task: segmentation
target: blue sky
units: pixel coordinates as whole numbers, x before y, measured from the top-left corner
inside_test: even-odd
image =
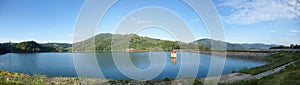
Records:
[[[224,27],[226,41],[236,43],[255,43],[278,44],[287,45],[293,43],[300,44],[300,2],[296,0],[213,0],[213,3],[216,7],[221,17]],[[41,43],[52,42],[63,42],[72,43],[72,35],[77,17],[83,4],[84,4],[85,0],[0,0],[0,42],[9,42],[7,41],[17,42],[29,40],[34,40]],[[98,29],[97,33],[114,33],[116,27],[126,15],[135,10],[143,7],[152,6],[162,7],[171,10],[182,18],[189,26],[194,33],[197,39],[210,37],[200,17],[187,5],[180,0],[121,0],[112,7],[107,13],[101,23],[99,23],[100,27]],[[153,28],[154,29],[147,29],[137,33],[141,35],[164,39],[173,40],[175,39],[165,31]],[[142,23],[147,23],[152,22],[141,19],[132,19],[133,22]]]

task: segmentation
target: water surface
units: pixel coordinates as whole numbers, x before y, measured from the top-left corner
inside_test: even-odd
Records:
[[[62,76],[75,77],[77,76],[73,60],[73,54],[79,54],[85,57],[91,57],[91,53],[30,53],[26,54],[8,53],[9,54],[0,55],[0,70],[5,70],[15,72],[28,74],[33,75],[37,74],[41,75],[45,75],[53,77],[58,76]],[[147,69],[151,64],[156,65],[165,65],[163,71],[154,79],[160,79],[168,77],[169,78],[176,78],[180,68],[181,63],[183,62],[182,59],[184,56],[184,61],[189,61],[185,68],[186,69],[190,69],[195,68],[194,61],[192,57],[200,57],[200,59],[195,61],[200,61],[197,77],[200,78],[206,77],[211,63],[211,58],[225,58],[221,57],[202,54],[200,55],[195,55],[195,53],[183,52],[178,52],[177,58],[173,59],[169,57],[170,53],[168,52],[150,52],[150,54],[161,54],[166,56],[154,56],[157,57],[161,57],[166,58],[167,62],[157,62],[151,63],[149,59],[149,52],[132,52],[134,53],[129,53],[130,59],[135,66],[140,69]],[[96,53],[98,63],[105,77],[105,78],[116,79],[130,79],[120,72],[114,63],[111,53]],[[227,56],[225,63],[224,69],[222,74],[228,74],[235,70],[239,70],[244,68],[248,68],[260,66],[265,64],[267,62],[260,61],[256,61],[243,59],[229,58]],[[119,57],[124,57],[122,53],[121,52]],[[88,67],[88,62],[83,65]],[[130,68],[126,70],[131,70]],[[144,74],[140,76],[145,76]]]

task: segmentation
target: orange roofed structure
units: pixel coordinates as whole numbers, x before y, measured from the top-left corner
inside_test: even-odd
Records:
[[[177,57],[177,53],[176,50],[172,50],[171,53],[171,58],[176,58]]]

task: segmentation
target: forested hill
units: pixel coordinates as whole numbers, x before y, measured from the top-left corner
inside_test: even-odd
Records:
[[[128,34],[124,35],[118,34],[102,33],[104,34],[99,34],[95,36],[94,37],[75,44],[73,45],[74,49],[73,48],[74,51],[85,52],[92,52],[95,50],[96,52],[100,52],[121,51],[141,51],[145,50],[146,51],[160,49],[166,51],[168,51],[174,49],[188,49],[209,50],[240,50],[259,49],[268,49],[272,47],[279,46],[277,45],[269,45],[256,43],[254,44],[243,44],[231,43],[223,41],[216,40],[210,39],[200,39],[190,43],[186,43],[178,41],[173,41],[157,39],[152,38],[148,37],[145,37],[134,34]],[[93,39],[95,39],[95,43],[92,43]],[[225,44],[227,49],[223,49],[221,48],[225,48]],[[112,45],[114,48],[113,50],[111,47]],[[91,47],[93,48],[88,48]]]
[[[223,41],[210,39],[201,39],[197,40],[191,43],[200,45],[211,48],[212,49],[221,49],[225,47],[225,44],[228,51],[229,50],[242,50],[257,49],[269,49],[269,48],[278,46],[280,45],[271,44],[273,45],[268,45],[259,43],[249,44],[243,44],[231,43]]]
[[[0,43],[0,54],[9,53],[26,53],[43,52],[61,52],[69,50],[66,48],[70,48],[72,46],[71,44],[63,43],[53,43],[39,44],[34,41],[24,41],[26,42],[16,43]]]
[[[134,34],[128,34],[124,35],[118,34],[102,33],[104,34],[99,34],[95,36],[92,38],[74,44],[73,46],[73,50],[76,52],[94,52],[92,51],[96,50],[96,52],[101,52],[120,51],[141,51],[158,50],[162,50],[166,51],[174,49],[195,49],[206,50],[210,49],[203,46],[189,43],[186,43],[178,41],[173,41],[156,39],[148,37],[145,37]],[[92,46],[95,46],[96,49],[90,48],[88,48]],[[91,42],[94,38],[95,40],[95,44]],[[113,50],[111,47],[113,43]]]
[[[73,51],[76,52],[101,52],[122,51],[152,51],[150,50],[168,51],[174,49],[188,49],[209,50],[218,50],[226,45],[227,49],[224,50],[237,50],[258,49],[270,49],[268,48],[279,46],[277,45],[253,44],[236,44],[217,40],[209,39],[200,39],[190,43],[186,43],[178,41],[173,41],[157,39],[152,38],[148,37],[145,37],[134,34],[128,34],[124,35],[118,34],[102,33],[104,34],[99,34],[93,37],[83,41],[74,44],[62,43],[50,43],[40,44],[33,41],[29,41],[18,43],[0,43],[0,54],[12,52],[15,53],[23,53],[44,52],[67,52],[65,51],[71,52],[73,45]],[[91,42],[95,39],[95,43]],[[111,47],[113,46],[114,48]]]

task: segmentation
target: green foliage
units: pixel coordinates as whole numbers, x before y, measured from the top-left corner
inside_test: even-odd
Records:
[[[13,72],[11,72],[0,70],[0,85],[79,85],[80,82],[79,79],[74,77],[75,78],[63,77],[65,78],[53,77],[49,77],[42,75],[37,75],[31,76],[24,74],[17,73]],[[56,82],[53,82],[54,81]]]
[[[197,40],[191,43],[195,44],[199,44],[197,45],[202,46],[209,48],[211,48],[211,50],[240,50],[255,49],[269,49],[271,47],[278,46],[276,45],[267,45],[258,43],[250,44],[239,44],[226,42],[218,40],[208,39],[201,39]],[[223,48],[227,47],[226,48],[226,49]]]
[[[277,73],[264,77],[260,79],[254,79],[242,81],[230,83],[225,84],[223,83],[218,85],[300,85],[300,62],[298,59],[298,61],[288,66],[282,70]]]
[[[16,43],[6,43],[0,44],[0,54],[9,53],[9,52],[14,53],[27,53],[44,52],[61,52],[65,51],[66,48],[71,47],[71,44],[55,43],[39,44],[34,41],[24,41],[26,42]]]
[[[69,50],[68,49],[72,47],[72,45],[67,43],[47,43],[45,44],[41,44],[41,46],[43,46],[46,50],[44,51],[48,51],[61,52],[72,52]]]
[[[269,56],[263,57],[263,59],[262,60],[270,62],[268,64],[261,66],[249,69],[244,69],[240,70],[240,72],[250,74],[256,74],[264,72],[275,68],[283,65],[296,60],[300,59],[300,52],[280,52],[273,54]]]
[[[198,45],[198,49],[201,50],[212,50],[210,48],[200,45]]]
[[[164,78],[163,81],[170,81],[172,80],[168,78]]]
[[[300,49],[300,45],[294,44],[289,45],[291,46],[282,46],[284,45],[279,46],[275,46],[270,48],[271,49]]]
[[[36,52],[40,52],[41,50],[41,46],[37,43],[33,41],[28,41],[26,42],[22,42],[17,44],[15,49],[17,49],[14,51],[19,52],[30,52],[31,53]]]
[[[197,79],[195,80],[193,85],[203,85],[203,83],[199,80]]]
[[[4,54],[9,52],[6,47],[2,44],[0,42],[0,54]]]
[[[172,41],[169,41],[165,40],[160,42],[159,43],[159,47],[160,47],[164,50],[169,51],[174,49],[177,48],[177,49],[181,47],[176,43]]]
[[[290,47],[286,46],[278,46],[274,47],[269,48],[271,49],[290,49]]]

